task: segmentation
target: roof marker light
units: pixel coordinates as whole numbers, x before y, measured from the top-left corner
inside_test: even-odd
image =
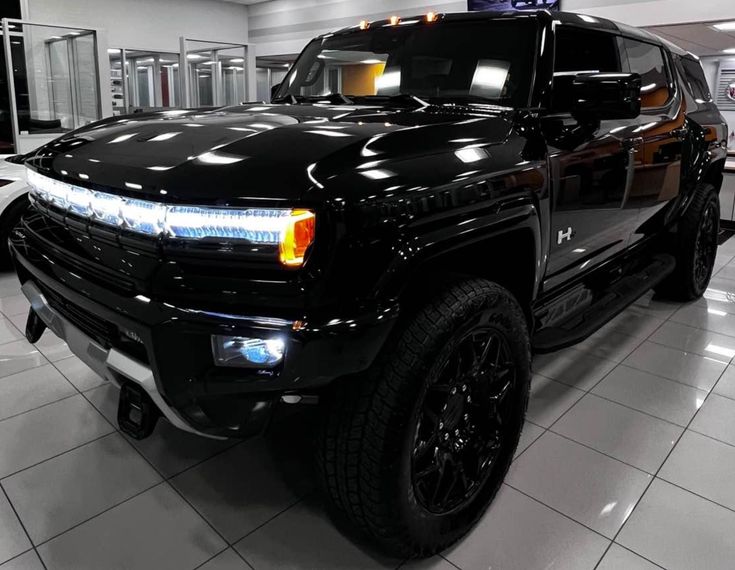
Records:
[[[437,21],[438,17],[436,13],[434,12],[428,12],[425,17],[427,23],[433,23],[433,22]]]
[[[359,24],[359,28],[362,30],[365,30],[369,28],[370,24],[370,22],[366,20],[362,20]]]
[[[400,22],[400,17],[395,15],[390,17],[390,25],[394,26],[399,24]]]

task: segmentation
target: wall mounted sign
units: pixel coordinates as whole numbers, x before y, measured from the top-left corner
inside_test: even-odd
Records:
[[[468,11],[489,11],[487,10],[502,11],[515,10],[519,11],[543,9],[547,9],[553,11],[560,11],[560,0],[468,0]]]

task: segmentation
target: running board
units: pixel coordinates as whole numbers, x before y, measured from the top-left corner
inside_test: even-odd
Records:
[[[659,254],[651,258],[651,262],[637,272],[620,279],[611,284],[609,288],[597,292],[595,301],[583,310],[574,314],[566,321],[538,330],[533,339],[532,344],[535,353],[549,353],[573,345],[585,339],[602,327],[649,290],[665,279],[675,268],[675,258],[667,254]]]

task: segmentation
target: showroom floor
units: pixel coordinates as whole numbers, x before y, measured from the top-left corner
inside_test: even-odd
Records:
[[[403,567],[429,569],[651,569],[732,568],[735,554],[735,366],[728,365],[735,353],[735,238],[720,247],[717,272],[705,299],[685,306],[643,299],[580,346],[536,359],[531,403],[519,455],[497,500],[475,530],[460,544],[432,560]],[[402,561],[387,559],[341,535],[324,515],[311,473],[309,438],[314,426],[314,408],[283,416],[266,438],[237,443],[214,442],[178,432],[162,421],[151,439],[134,443],[115,430],[116,389],[104,384],[48,332],[34,349],[22,337],[27,306],[11,273],[0,275],[0,409],[0,569],[139,569],[397,568]]]

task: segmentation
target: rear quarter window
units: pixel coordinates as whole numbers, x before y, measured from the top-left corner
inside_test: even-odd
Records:
[[[691,91],[698,103],[708,102],[712,100],[712,96],[701,65],[698,61],[685,57],[680,58],[681,66],[684,72],[684,76],[690,87]]]
[[[643,108],[654,108],[666,105],[671,98],[671,75],[663,49],[659,46],[628,38],[624,38],[624,43],[631,72],[640,74],[642,81],[641,91]]]

